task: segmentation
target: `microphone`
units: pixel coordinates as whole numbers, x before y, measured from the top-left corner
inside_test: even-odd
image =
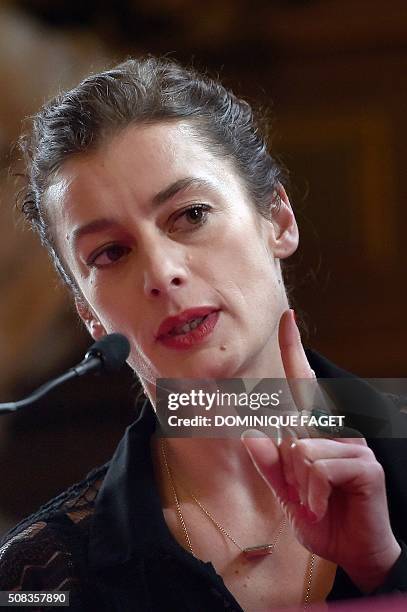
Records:
[[[80,376],[89,372],[99,370],[103,373],[109,373],[117,371],[123,366],[130,353],[130,345],[128,340],[124,335],[117,333],[113,333],[103,337],[92,345],[87,352],[84,359],[76,366],[72,368],[76,373],[76,375]]]
[[[0,415],[15,412],[32,404],[45,395],[54,388],[67,381],[91,372],[109,373],[117,371],[123,366],[130,352],[130,345],[128,340],[124,335],[117,333],[113,333],[103,337],[103,338],[92,345],[81,362],[58,377],[49,381],[40,387],[28,396],[19,401],[0,404]]]

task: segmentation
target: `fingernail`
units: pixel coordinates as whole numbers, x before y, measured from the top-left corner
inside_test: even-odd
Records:
[[[249,438],[267,438],[268,440],[268,437],[265,433],[260,430],[254,429],[249,429],[244,431],[241,435],[241,440],[244,441]]]
[[[290,319],[290,324],[288,327],[291,342],[295,342],[298,340],[299,336],[299,332],[298,327],[296,321],[296,317],[295,313],[293,309],[290,309],[291,316]]]

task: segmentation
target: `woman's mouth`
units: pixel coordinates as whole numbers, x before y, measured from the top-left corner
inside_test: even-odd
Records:
[[[208,315],[199,318],[193,319],[189,322],[181,326],[178,326],[172,329],[169,333],[169,335],[175,336],[176,335],[185,334],[189,332],[193,329],[195,329],[206,319]]]
[[[200,308],[201,309],[191,309],[182,313],[177,317],[167,319],[160,327],[157,339],[159,342],[170,348],[177,349],[187,349],[205,340],[212,332],[218,320],[220,311]]]

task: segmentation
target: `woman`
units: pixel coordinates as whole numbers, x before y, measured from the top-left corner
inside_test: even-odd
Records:
[[[283,185],[282,173],[269,154],[250,107],[218,84],[170,62],[153,59],[128,61],[113,70],[90,77],[73,90],[48,103],[34,119],[31,135],[23,141],[30,176],[23,210],[49,250],[58,269],[73,292],[78,313],[95,340],[110,332],[124,332],[131,344],[130,362],[154,407],[156,378],[306,378],[345,375],[315,354],[305,354],[284,287],[280,262],[294,252],[298,242],[297,225]],[[129,428],[109,466],[101,468],[15,529],[2,547],[1,589],[70,590],[72,610],[264,610],[279,605],[308,605],[311,601],[406,589],[407,565],[401,508],[389,519],[383,468],[363,439],[324,440],[320,439],[285,440],[278,448],[270,438],[245,436],[243,440],[161,439],[153,433],[156,423],[153,410],[146,404],[139,419]],[[392,497],[398,502],[400,470],[387,484]],[[391,447],[380,451],[385,468],[392,466]]]

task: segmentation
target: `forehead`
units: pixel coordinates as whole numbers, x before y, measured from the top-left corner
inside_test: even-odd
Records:
[[[131,126],[109,139],[94,151],[74,156],[66,160],[53,178],[46,194],[47,199],[51,200],[53,195],[61,196],[63,192],[72,191],[80,181],[82,172],[87,175],[87,183],[92,185],[96,172],[98,179],[105,177],[106,181],[113,176],[118,179],[125,177],[140,181],[148,174],[153,174],[156,183],[165,183],[169,174],[185,172],[185,165],[194,170],[200,168],[202,172],[209,172],[220,179],[224,175],[225,169],[234,174],[232,164],[225,159],[219,159],[200,141],[197,131],[189,124],[177,122],[151,125]]]
[[[105,142],[97,150],[69,158],[55,174],[45,194],[44,201],[46,211],[51,223],[62,214],[73,213],[80,207],[81,212],[91,211],[92,203],[99,208],[117,198],[133,196],[133,202],[137,204],[149,201],[158,192],[166,188],[172,181],[182,179],[186,176],[209,179],[220,192],[229,193],[231,188],[242,191],[242,186],[230,160],[217,158],[199,139],[197,132],[190,124],[182,122],[173,122],[129,127]]]

